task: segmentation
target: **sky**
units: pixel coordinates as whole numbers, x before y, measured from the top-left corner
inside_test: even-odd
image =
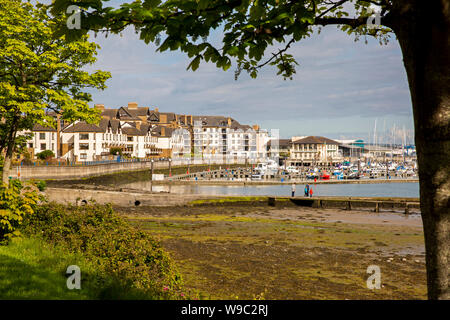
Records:
[[[373,143],[375,124],[378,142],[387,141],[388,137],[382,137],[383,132],[387,132],[394,127],[407,129],[407,138],[412,139],[413,122],[411,101],[400,47],[393,34],[388,45],[381,46],[375,39],[368,38],[368,45],[363,39],[357,42],[350,36],[333,26],[326,26],[320,33],[293,45],[290,50],[299,64],[294,80],[285,80],[276,74],[276,67],[266,66],[255,80],[243,73],[235,82],[233,66],[226,72],[212,64],[202,63],[197,71],[186,70],[191,59],[179,51],[157,52],[154,44],[147,45],[139,39],[132,28],[127,29],[122,36],[116,35],[90,37],[102,47],[98,53],[98,61],[89,69],[111,71],[112,78],[106,82],[108,88],[103,91],[92,91],[93,104],[103,104],[108,108],[117,108],[136,101],[140,106],[156,107],[162,112],[174,112],[183,114],[231,116],[241,123],[250,125],[257,124],[266,129],[279,129],[281,138],[303,135],[321,135],[337,139],[362,138]],[[216,32],[213,37],[220,38],[220,33]]]

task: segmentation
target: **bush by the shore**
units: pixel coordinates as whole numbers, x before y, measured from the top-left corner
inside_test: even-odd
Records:
[[[181,278],[172,260],[157,241],[151,238],[148,233],[137,230],[128,224],[112,210],[111,206],[105,205],[89,204],[81,207],[73,206],[66,206],[53,203],[49,203],[39,207],[33,215],[27,217],[23,226],[23,232],[29,237],[38,237],[59,250],[64,250],[73,254],[80,254],[96,269],[96,276],[84,281],[91,281],[89,287],[103,288],[97,298],[114,299],[127,298],[118,292],[128,287],[133,293],[129,297],[134,299],[138,296],[149,299],[185,299],[186,295],[182,290]]]

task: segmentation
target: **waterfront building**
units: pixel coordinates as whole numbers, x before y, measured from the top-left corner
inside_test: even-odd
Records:
[[[290,146],[290,157],[288,161],[288,165],[296,166],[305,165],[326,165],[336,163],[342,160],[342,157],[338,151],[338,147],[339,143],[337,141],[321,136],[310,136],[299,139],[292,142]]]
[[[57,128],[35,125],[32,130],[33,137],[27,141],[29,150],[33,158],[36,153],[46,150],[51,150],[62,159],[66,159],[73,162],[104,160],[113,158],[112,150],[119,150],[122,155],[135,158],[162,158],[199,156],[204,158],[225,157],[256,158],[261,159],[267,157],[266,143],[269,139],[267,131],[256,126],[243,125],[231,117],[217,116],[197,116],[182,114],[160,112],[157,108],[142,107],[131,101],[127,106],[123,106],[117,109],[110,109],[101,104],[95,104],[94,108],[100,110],[101,118],[99,124],[89,124],[83,121],[76,121],[72,123],[65,123],[54,113],[49,113],[57,123]]]

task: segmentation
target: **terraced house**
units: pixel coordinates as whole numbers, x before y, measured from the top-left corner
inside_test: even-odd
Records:
[[[157,108],[141,107],[136,103],[132,102],[127,105],[117,109],[107,108],[101,104],[96,104],[94,108],[101,110],[101,121],[97,124],[91,124],[81,121],[70,123],[65,123],[55,114],[51,114],[56,120],[57,128],[35,125],[32,131],[35,135],[28,142],[28,147],[32,156],[44,150],[52,150],[60,159],[67,159],[74,162],[112,159],[114,151],[120,150],[123,155],[135,158],[204,157],[209,158],[217,156],[253,157],[263,158],[267,156],[266,145],[269,139],[266,131],[261,129],[257,126],[242,125],[237,121],[229,117],[219,116],[198,116],[160,112]]]

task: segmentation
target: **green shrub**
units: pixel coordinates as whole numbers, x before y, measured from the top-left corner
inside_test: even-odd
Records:
[[[39,190],[39,191],[44,192],[47,187],[46,181],[44,180],[40,180],[36,185]]]
[[[149,234],[138,230],[131,226],[123,219],[114,213],[111,206],[104,205],[66,206],[52,203],[41,206],[34,215],[29,217],[24,225],[25,232],[30,235],[40,235],[47,241],[55,245],[63,246],[71,252],[79,252],[90,261],[94,261],[102,271],[119,279],[126,285],[145,292],[156,299],[180,298],[181,278],[170,258],[157,241],[151,238]]]
[[[118,155],[122,156],[123,154],[122,149],[117,147],[111,147],[110,150],[110,154],[113,155]]]
[[[36,191],[31,184],[22,185],[22,183],[18,180],[12,180],[8,186],[4,185],[0,185],[0,244],[5,243],[13,237],[21,235],[18,229],[25,216],[33,214],[37,208],[37,204],[40,199]]]
[[[54,157],[55,156],[53,152],[50,150],[45,150],[41,152],[36,154],[36,157],[41,160],[48,160]]]

